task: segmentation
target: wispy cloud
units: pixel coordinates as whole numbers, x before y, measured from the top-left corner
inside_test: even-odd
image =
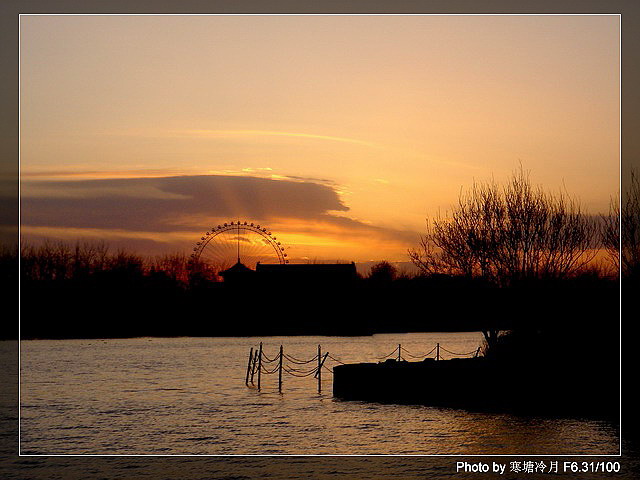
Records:
[[[211,169],[201,168],[179,169],[142,169],[120,170],[37,170],[33,171],[25,170],[20,173],[21,180],[35,185],[40,182],[43,186],[50,181],[75,180],[100,180],[157,178],[176,177],[216,176],[221,177],[246,177],[288,181],[292,182],[313,183],[329,186],[339,192],[336,182],[331,179],[308,176],[290,175],[273,173],[272,167],[246,167],[239,169]]]
[[[299,132],[292,132],[269,130],[208,130],[202,129],[200,130],[184,130],[173,132],[173,133],[203,138],[222,138],[245,137],[261,137],[266,136],[281,137],[298,138],[339,142],[355,144],[373,148],[379,147],[378,145],[364,140],[342,137],[315,134]]]

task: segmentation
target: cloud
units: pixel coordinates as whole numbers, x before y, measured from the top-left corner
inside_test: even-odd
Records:
[[[329,186],[306,181],[276,180],[243,176],[198,175],[155,178],[127,178],[71,181],[44,181],[23,182],[21,190],[21,224],[28,226],[116,229],[121,230],[162,232],[191,230],[195,227],[208,228],[210,219],[222,218],[265,219],[277,217],[317,219],[332,211],[348,212],[348,207],[343,204],[335,190]]]
[[[268,136],[279,137],[298,138],[329,141],[356,144],[368,147],[377,147],[373,143],[357,139],[298,132],[274,131],[268,130],[185,130],[174,132],[179,135],[193,136],[200,138],[222,138],[245,137],[255,137]]]
[[[220,223],[237,219],[260,223],[272,229],[290,250],[289,255],[293,260],[308,256],[315,258],[394,258],[405,255],[407,247],[417,243],[417,232],[372,224],[346,216],[349,209],[342,201],[336,186],[327,181],[298,178],[273,179],[260,177],[217,175],[193,175],[187,176],[66,180],[23,180],[21,187],[21,224],[23,237],[29,241],[40,241],[47,238],[73,242],[77,240],[105,240],[114,248],[140,249],[148,254],[189,250],[202,232]]]
[[[419,235],[414,230],[404,229],[397,229],[363,222],[343,216],[332,215],[324,214],[319,219],[337,227],[342,231],[349,231],[352,235],[363,236],[373,236],[383,240],[392,241],[397,241],[402,243],[406,243],[410,245],[416,243]]]

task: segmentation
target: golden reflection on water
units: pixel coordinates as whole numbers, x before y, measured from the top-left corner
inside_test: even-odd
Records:
[[[274,358],[281,343],[288,354],[298,358],[313,358],[319,344],[334,357],[346,362],[375,361],[391,352],[399,343],[411,352],[427,352],[438,342],[452,352],[474,351],[481,340],[480,333],[433,333],[429,334],[394,334],[360,337],[175,338],[150,338],[103,340],[23,341],[21,349],[21,453],[56,454],[309,454],[613,454],[618,452],[618,433],[616,427],[605,421],[539,418],[410,405],[395,405],[337,400],[331,396],[331,373],[324,372],[320,395],[314,377],[298,378],[284,375],[282,395],[277,390],[277,374],[262,377],[262,392],[244,385],[249,348],[263,341],[266,354]]]

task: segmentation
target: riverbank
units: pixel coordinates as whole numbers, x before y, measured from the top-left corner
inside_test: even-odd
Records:
[[[606,368],[596,368],[589,360],[583,363],[585,371],[576,370],[572,364],[529,361],[510,361],[479,357],[475,358],[458,358],[437,361],[431,357],[419,362],[398,361],[391,359],[377,363],[363,363],[334,366],[333,394],[338,399],[400,404],[409,404],[468,409],[474,411],[516,413],[514,414],[617,419],[619,415],[619,392],[617,388],[617,371],[606,371],[612,364],[605,364]]]
[[[619,317],[619,296],[616,288],[555,288],[503,289],[472,287],[445,287],[417,282],[378,287],[363,283],[347,288],[326,285],[322,288],[301,288],[284,289],[277,285],[260,288],[230,288],[221,283],[201,289],[186,290],[156,285],[99,284],[67,281],[63,282],[26,283],[21,290],[21,338],[127,338],[145,336],[169,337],[194,336],[354,335],[435,331],[480,331],[488,328],[501,330],[534,328],[553,329],[562,324],[564,328],[602,330],[602,326],[617,325]],[[14,330],[5,330],[5,338],[17,338],[17,321]]]

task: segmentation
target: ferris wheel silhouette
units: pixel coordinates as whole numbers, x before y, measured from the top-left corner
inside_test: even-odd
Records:
[[[235,263],[240,263],[246,266],[253,267],[258,263],[279,264],[289,263],[284,247],[271,232],[267,227],[245,221],[233,221],[210,228],[200,239],[194,247],[191,256],[193,260],[223,268],[227,268]]]

